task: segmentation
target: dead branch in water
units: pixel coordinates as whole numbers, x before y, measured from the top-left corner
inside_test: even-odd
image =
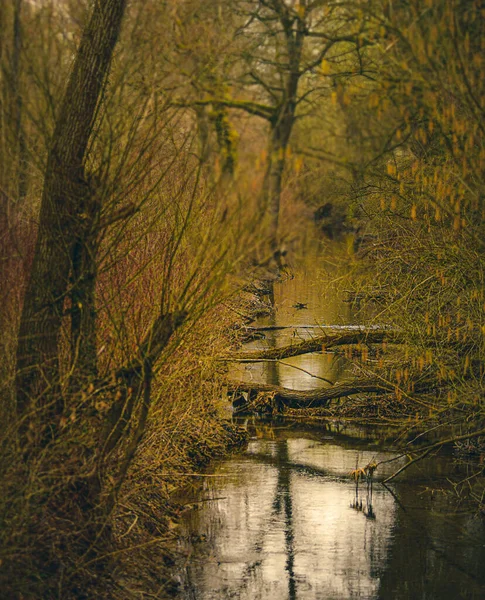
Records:
[[[223,357],[224,360],[269,359],[282,359],[314,352],[322,352],[337,346],[357,344],[381,344],[386,342],[393,343],[403,343],[402,335],[398,332],[388,329],[383,330],[362,328],[357,330],[353,329],[336,332],[327,333],[311,339],[302,341],[279,348],[269,348],[267,349],[238,352],[230,356]]]
[[[403,394],[404,390],[381,378],[369,378],[355,379],[338,383],[331,387],[308,390],[296,390],[272,384],[250,382],[232,381],[227,382],[227,390],[234,394],[233,404],[237,408],[242,408],[250,410],[257,410],[259,405],[272,403],[277,408],[285,407],[295,409],[302,409],[328,407],[332,401],[360,394]],[[434,384],[430,381],[423,381],[414,383],[413,395],[426,393],[433,390]],[[406,393],[409,400],[418,404],[424,403]]]
[[[362,380],[339,383],[329,388],[322,388],[310,390],[295,390],[275,385],[258,383],[234,382],[228,382],[228,390],[237,394],[237,392],[247,394],[247,399],[241,403],[251,407],[251,398],[255,398],[258,394],[271,396],[276,404],[290,408],[305,408],[326,407],[333,400],[342,398],[362,393],[374,393],[381,394],[395,392],[395,387],[376,380]],[[241,401],[236,401],[237,405]]]

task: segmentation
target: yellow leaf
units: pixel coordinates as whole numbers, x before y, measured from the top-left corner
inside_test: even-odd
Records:
[[[296,174],[299,174],[301,170],[303,165],[303,161],[302,157],[296,157],[294,160],[294,172],[295,170]]]
[[[323,59],[320,66],[321,68],[321,72],[323,75],[327,75],[330,74],[331,70],[331,66],[329,62],[325,59]]]
[[[306,8],[304,4],[299,4],[296,8],[297,11],[300,18],[304,18],[306,13]]]
[[[369,96],[368,103],[369,108],[376,108],[379,104],[379,97],[377,94],[373,93]]]

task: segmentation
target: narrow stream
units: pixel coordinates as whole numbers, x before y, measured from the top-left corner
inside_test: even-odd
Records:
[[[274,284],[274,312],[268,316],[260,319],[255,325],[265,327],[285,328],[272,331],[263,331],[265,338],[245,345],[246,350],[278,347],[319,335],[329,327],[360,327],[364,318],[364,313],[348,301],[348,289],[351,284],[351,276],[352,266],[346,263],[346,244],[333,242],[332,247],[324,252],[316,240],[310,240],[302,252],[303,256],[292,271],[292,276]],[[230,375],[233,379],[275,384],[294,389],[302,390],[328,386],[324,379],[334,382],[345,378],[348,373],[348,365],[340,354],[328,353],[311,353],[289,358],[283,361],[233,364]],[[369,322],[369,315],[365,314],[365,319]]]
[[[485,599],[485,525],[483,519],[455,503],[446,478],[467,476],[450,453],[415,465],[386,487],[379,482],[403,464],[403,458],[381,465],[371,487],[361,482],[358,489],[348,474],[358,466],[394,458],[395,430],[331,424],[307,425],[286,421],[271,423],[251,418],[244,421],[251,438],[246,452],[219,463],[201,477],[201,484],[181,500],[188,507],[180,527],[180,551],[187,558],[179,567],[180,599],[201,600],[235,598],[241,600],[347,600],[353,598],[378,600]],[[259,324],[292,327],[267,334],[266,339],[253,343],[253,347],[281,345],[293,337],[307,337],[315,333],[315,326],[361,324],[351,305],[343,301],[338,269],[311,256],[298,268],[295,277],[275,287],[276,312]],[[312,354],[279,362],[236,364],[232,370],[232,377],[279,384],[298,390],[326,385],[318,376],[334,381],[344,378],[349,367],[339,355]],[[293,308],[298,303],[308,305],[305,309]]]
[[[250,425],[252,438],[246,453],[219,464],[194,497],[187,499],[190,509],[182,525],[181,546],[188,558],[181,576],[181,598],[202,600],[236,598],[243,600],[378,599],[483,599],[485,589],[485,531],[483,521],[471,513],[456,511],[452,498],[443,492],[446,477],[457,473],[452,458],[446,457],[423,463],[405,472],[400,480],[387,488],[375,481],[371,490],[363,483],[358,490],[347,474],[357,465],[367,464],[371,459],[383,460],[394,455],[385,449],[389,432],[374,432],[374,438],[368,430],[302,427],[288,423],[278,428],[256,422]],[[380,478],[393,471],[400,463],[380,466]]]

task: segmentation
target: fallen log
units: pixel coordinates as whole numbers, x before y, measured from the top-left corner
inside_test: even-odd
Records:
[[[327,333],[311,339],[302,341],[279,348],[270,348],[259,350],[254,350],[242,352],[238,352],[230,356],[223,357],[223,360],[259,359],[263,360],[268,359],[282,359],[305,354],[312,352],[321,352],[334,347],[343,345],[362,344],[380,344],[385,342],[394,343],[403,343],[402,333],[388,329],[380,330],[370,329],[365,329],[357,330],[353,329],[331,333]]]
[[[296,390],[272,384],[236,381],[227,381],[227,391],[233,395],[233,406],[239,410],[257,411],[267,412],[271,409],[280,410],[284,407],[298,409],[328,407],[332,401],[360,394],[394,394],[398,393],[411,403],[429,409],[434,405],[424,398],[419,398],[415,395],[437,393],[440,389],[435,380],[424,380],[414,383],[410,392],[390,382],[376,378],[363,378],[340,382],[330,387],[307,390]]]
[[[233,392],[235,398],[233,402],[235,408],[240,409],[256,410],[272,403],[278,408],[307,408],[326,407],[334,400],[362,393],[374,393],[381,394],[395,392],[395,387],[378,380],[344,381],[329,388],[322,388],[301,391],[270,384],[239,382],[228,382],[228,391]]]

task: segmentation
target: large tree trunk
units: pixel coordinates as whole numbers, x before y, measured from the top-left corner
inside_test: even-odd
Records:
[[[17,410],[22,415],[35,400],[45,402],[49,393],[51,412],[55,415],[61,410],[58,342],[65,300],[69,293],[74,248],[83,230],[90,229],[85,222],[88,217],[94,225],[97,215],[86,209],[86,202],[92,198],[84,171],[88,143],[94,124],[97,106],[104,87],[114,48],[119,35],[126,0],[96,0],[90,21],[84,31],[58,117],[47,162],[39,223],[39,228],[31,274],[25,296],[19,334],[17,357]],[[57,400],[53,402],[52,391]]]

